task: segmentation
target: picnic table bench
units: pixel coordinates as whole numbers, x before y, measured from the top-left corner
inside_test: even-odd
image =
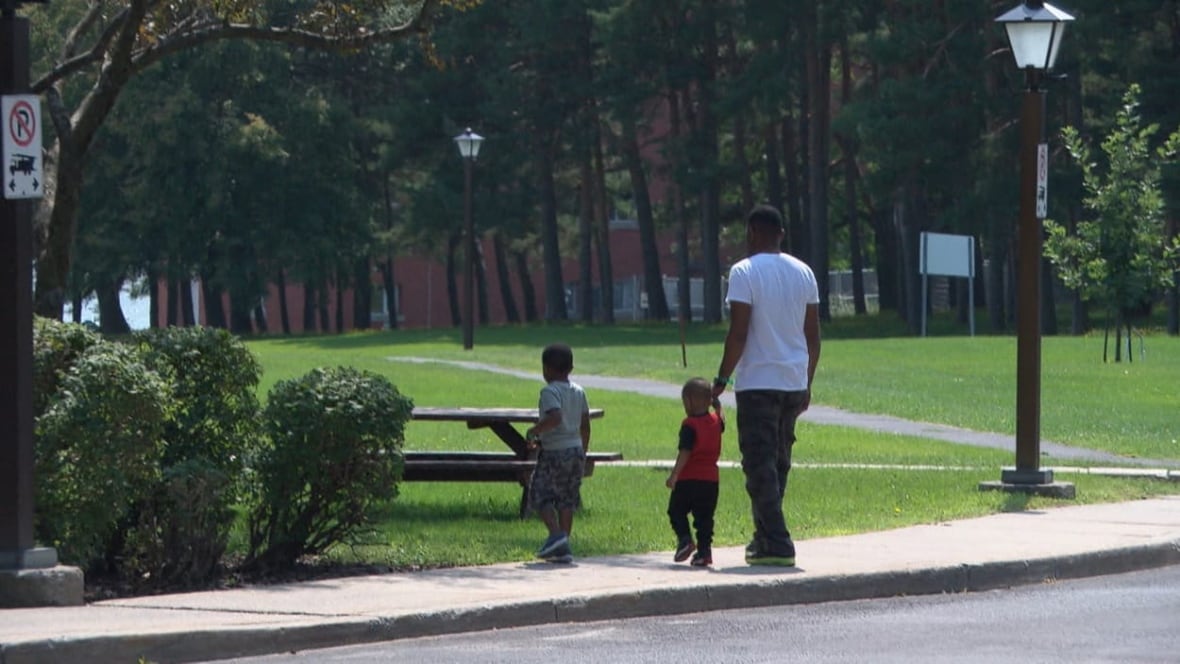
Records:
[[[522,519],[527,515],[529,480],[536,463],[536,450],[531,450],[523,434],[514,425],[535,423],[540,419],[537,409],[519,408],[474,408],[414,407],[411,416],[413,420],[428,421],[463,422],[469,429],[490,428],[508,448],[508,452],[453,451],[428,451],[404,450],[405,467],[402,480],[410,482],[437,482],[441,481],[470,482],[517,482],[522,489],[519,515]],[[622,461],[623,455],[617,452],[588,452],[583,476],[590,477],[597,462]],[[602,409],[590,409],[591,420],[601,418],[604,413]]]

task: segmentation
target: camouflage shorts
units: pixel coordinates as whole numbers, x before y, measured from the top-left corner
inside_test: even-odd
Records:
[[[530,482],[529,499],[530,510],[537,511],[550,507],[559,510],[580,508],[580,488],[584,472],[585,454],[581,447],[556,450],[542,450],[539,456]]]

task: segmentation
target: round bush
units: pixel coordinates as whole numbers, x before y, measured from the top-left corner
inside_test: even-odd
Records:
[[[346,540],[368,521],[369,510],[375,503],[395,497],[403,463],[404,427],[412,412],[412,402],[385,378],[377,374],[348,367],[318,368],[301,377],[276,384],[269,394],[263,420],[271,445],[260,455],[255,484],[258,493],[250,520],[250,550],[246,567],[270,569],[293,565],[301,556],[321,553],[332,545]]]
[[[47,398],[47,406],[35,423],[36,531],[41,542],[55,546],[63,560],[86,568],[110,551],[119,524],[127,517],[132,506],[150,494],[159,479],[159,463],[164,445],[163,431],[170,408],[168,388],[159,376],[145,367],[131,348],[120,344],[102,342],[85,349],[71,366],[59,375],[58,388]]]

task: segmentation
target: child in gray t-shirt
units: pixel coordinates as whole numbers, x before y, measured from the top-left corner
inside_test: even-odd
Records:
[[[529,502],[547,528],[549,535],[536,554],[540,558],[556,562],[572,562],[569,540],[575,510],[580,506],[580,489],[590,437],[590,422],[588,402],[583,388],[568,379],[573,367],[573,350],[566,344],[550,344],[542,352],[542,368],[546,385],[540,390],[538,423],[526,431],[526,438],[533,444],[539,444],[540,451],[530,483]]]

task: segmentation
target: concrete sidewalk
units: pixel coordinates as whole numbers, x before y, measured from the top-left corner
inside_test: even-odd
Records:
[[[578,559],[570,566],[531,561],[479,567],[325,580],[293,584],[104,601],[81,607],[0,610],[0,664],[75,662],[191,662],[495,628],[748,607],[992,589],[1057,579],[1106,574],[1180,563],[1180,495],[1128,503],[1063,507],[1042,511],[1010,513],[874,533],[797,542],[798,568],[747,567],[740,546],[715,550],[712,570],[671,563],[671,552]]]

